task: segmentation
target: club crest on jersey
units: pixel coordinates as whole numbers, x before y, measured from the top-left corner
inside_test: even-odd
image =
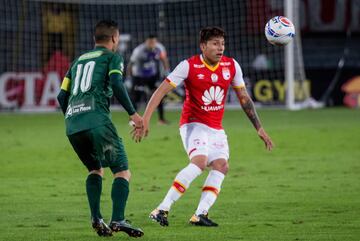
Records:
[[[222,73],[223,77],[225,80],[229,80],[230,78],[230,72],[229,68],[222,68]]]
[[[218,77],[217,74],[213,73],[212,72],[211,79],[213,83],[214,83],[218,81]]]

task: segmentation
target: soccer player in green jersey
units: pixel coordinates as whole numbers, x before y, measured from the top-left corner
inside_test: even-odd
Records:
[[[65,116],[66,133],[71,144],[80,159],[89,171],[86,183],[86,190],[91,213],[92,226],[99,236],[112,236],[112,232],[124,231],[132,237],[142,237],[143,231],[139,228],[134,227],[125,220],[124,213],[129,191],[130,172],[128,168],[128,162],[124,147],[111,120],[109,107],[110,103],[110,98],[114,95],[127,112],[134,125],[134,136],[143,132],[143,120],[136,112],[130,100],[122,81],[123,71],[123,58],[116,52],[119,42],[119,32],[117,22],[104,20],[97,23],[94,34],[95,48],[83,54],[74,60],[62,83],[58,99],[62,110]],[[111,196],[113,203],[112,217],[109,227],[104,221],[100,211],[100,199],[102,188],[103,167],[109,167],[113,173],[114,179],[112,187]]]

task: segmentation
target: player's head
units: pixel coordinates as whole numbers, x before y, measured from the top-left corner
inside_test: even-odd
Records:
[[[145,41],[145,44],[147,48],[152,50],[153,49],[156,47],[157,41],[157,36],[153,34],[152,34],[148,35],[148,36]]]
[[[215,64],[219,62],[222,56],[225,49],[225,32],[222,28],[218,27],[206,27],[200,30],[200,47],[203,55],[206,60],[211,62],[211,64]]]
[[[94,36],[95,44],[99,45],[103,45],[111,50],[115,52],[117,50],[119,43],[119,32],[118,25],[115,21],[111,20],[102,20],[97,23],[95,27]]]

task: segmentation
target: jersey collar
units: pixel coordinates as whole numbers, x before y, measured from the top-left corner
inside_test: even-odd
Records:
[[[215,71],[216,71],[219,66],[220,61],[214,66],[210,66],[210,65],[206,63],[202,55],[203,54],[200,54],[200,58],[202,63],[210,70],[214,72]]]

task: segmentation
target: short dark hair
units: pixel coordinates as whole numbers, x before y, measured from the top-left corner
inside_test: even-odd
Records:
[[[157,35],[155,34],[149,34],[146,39],[152,39],[157,38]]]
[[[213,38],[217,37],[221,37],[225,38],[226,37],[225,32],[222,28],[214,26],[212,27],[206,27],[201,29],[200,32],[200,43],[205,43]]]
[[[96,24],[94,34],[95,42],[108,42],[118,29],[118,23],[112,20],[101,20]]]

